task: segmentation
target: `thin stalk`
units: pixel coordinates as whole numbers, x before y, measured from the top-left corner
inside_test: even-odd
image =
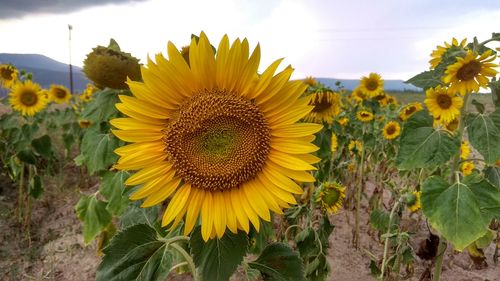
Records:
[[[25,219],[24,223],[26,228],[26,234],[28,239],[29,245],[30,248],[31,246],[31,233],[30,235],[31,228],[31,224],[32,204],[32,199],[30,194],[29,193],[29,189],[30,187],[28,183],[27,188],[27,207]],[[33,167],[30,165],[28,165],[28,182],[32,179],[33,173]]]
[[[438,247],[437,252],[438,254],[435,261],[435,265],[434,272],[432,277],[432,281],[440,281],[440,274],[441,276],[443,257],[447,247],[447,242],[442,238],[440,238],[439,246]]]
[[[359,168],[358,181],[356,192],[356,198],[355,196],[356,201],[355,220],[355,229],[354,246],[359,249],[359,235],[360,237],[359,230],[360,217],[361,199],[362,187],[363,183],[364,161],[364,153],[365,155],[364,143],[363,146],[361,150],[361,155]]]
[[[391,210],[388,224],[388,228],[386,234],[384,245],[384,248],[381,272],[380,277],[381,280],[383,280],[386,266],[388,250],[389,246],[389,236],[391,232],[392,221],[393,221],[395,211],[397,210],[400,204],[402,199],[401,198],[396,201],[396,202]]]
[[[18,220],[21,224],[22,221],[23,213],[23,204],[24,194],[23,196],[24,190],[24,163],[21,163],[21,167],[19,183],[18,190]]]
[[[194,281],[200,281],[199,277],[196,270],[196,267],[192,258],[181,246],[176,243],[173,243],[169,245],[176,250],[183,256],[189,267],[193,275],[193,277]]]

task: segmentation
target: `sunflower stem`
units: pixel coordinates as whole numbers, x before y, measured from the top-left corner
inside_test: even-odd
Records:
[[[27,194],[26,192],[27,198],[27,205],[26,216],[24,222],[26,229],[26,234],[28,239],[29,245],[30,248],[31,246],[31,233],[30,235],[31,228],[31,224],[32,204],[31,196],[29,193],[29,189],[30,187],[28,183],[27,190]],[[33,175],[33,167],[30,165],[28,165],[28,181],[30,181]]]
[[[23,212],[23,204],[24,178],[24,163],[21,163],[21,167],[19,183],[18,190],[18,221],[21,222],[22,222]]]
[[[389,245],[389,236],[391,232],[392,221],[393,221],[395,211],[397,210],[399,206],[403,199],[402,197],[397,200],[392,209],[390,213],[389,219],[388,226],[385,239],[384,246],[383,258],[381,266],[381,273],[379,279],[383,280],[385,272],[388,251]]]
[[[181,246],[176,243],[173,243],[169,245],[176,250],[183,256],[189,267],[192,273],[194,281],[200,281],[199,277],[196,270],[196,267],[192,258]]]
[[[364,143],[361,149],[361,153],[359,169],[358,176],[358,182],[356,190],[356,194],[355,223],[355,230],[354,239],[353,243],[356,248],[359,248],[359,235],[360,237],[359,230],[360,217],[361,199],[361,195],[363,182],[364,162],[365,147]]]
[[[441,276],[443,257],[447,247],[447,242],[441,237],[440,236],[440,241],[438,246],[437,253],[438,253],[435,261],[435,265],[434,272],[432,277],[432,281],[440,281],[440,274]]]

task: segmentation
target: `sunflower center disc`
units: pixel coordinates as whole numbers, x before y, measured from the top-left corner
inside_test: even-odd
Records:
[[[441,94],[437,96],[436,100],[438,104],[441,109],[449,109],[452,104],[452,98],[445,94]]]
[[[323,201],[325,203],[329,206],[333,206],[335,204],[339,201],[340,193],[337,189],[333,188],[330,188],[324,192]]]
[[[481,64],[476,61],[472,61],[468,63],[463,65],[457,72],[457,78],[460,80],[465,81],[470,80],[476,77],[477,74],[480,73],[481,69]]]
[[[14,71],[8,68],[2,68],[0,72],[1,77],[5,80],[11,80],[12,78],[12,74],[13,76]]]
[[[325,93],[326,94],[320,94],[314,97],[308,104],[314,106],[314,107],[312,110],[312,112],[317,112],[317,113],[325,111],[329,109],[332,105],[332,104],[329,98],[329,95]]]
[[[257,173],[261,171],[270,149],[270,130],[262,112],[252,103],[230,92],[215,89],[198,93],[180,107],[178,114],[166,128],[164,140],[166,144],[166,151],[181,177],[195,187],[213,191],[218,190],[227,190],[237,187],[241,184],[254,178]]]
[[[55,96],[60,99],[64,98],[66,96],[66,92],[64,90],[57,88],[55,90],[54,88],[55,94]]]
[[[366,88],[371,91],[373,91],[377,89],[378,87],[378,82],[374,80],[368,80],[366,84]]]
[[[386,131],[387,135],[391,135],[395,133],[396,131],[396,130],[395,126],[394,126],[390,125],[392,126],[388,126]]]
[[[38,97],[36,93],[32,91],[27,90],[21,94],[21,96],[20,100],[23,105],[28,106],[32,106],[36,104],[38,100]]]
[[[412,114],[416,111],[416,107],[415,106],[411,106],[407,108],[406,107],[405,113],[407,116]]]

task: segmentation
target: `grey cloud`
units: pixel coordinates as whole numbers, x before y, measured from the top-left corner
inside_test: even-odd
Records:
[[[9,19],[22,17],[30,14],[49,13],[55,14],[73,12],[87,7],[104,5],[109,4],[124,4],[136,2],[141,2],[146,0],[0,0],[0,19]]]

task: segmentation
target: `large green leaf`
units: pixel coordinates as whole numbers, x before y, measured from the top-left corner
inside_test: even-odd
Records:
[[[119,144],[119,140],[110,133],[101,133],[98,126],[94,126],[86,131],[82,141],[81,148],[81,152],[84,156],[84,160],[91,175],[92,174],[101,170],[105,170],[112,164],[116,161],[118,157],[113,151],[117,148]]]
[[[480,114],[476,114],[468,119],[468,126],[467,130],[470,143],[483,156],[486,163],[490,164],[494,164],[497,159],[500,159],[500,127],[495,126],[494,122],[488,115]]]
[[[144,224],[138,224],[124,230],[116,235],[112,240],[108,247],[103,250],[104,256],[101,263],[98,268],[96,276],[96,281],[123,281],[127,280],[161,281],[165,280],[172,266],[174,259],[167,243],[157,240],[157,232],[152,228]]]
[[[125,188],[124,182],[129,176],[128,172],[122,171],[116,172],[116,173],[107,171],[102,178],[102,182],[100,188],[100,192],[108,201],[106,208],[111,214],[118,216],[123,213],[129,202],[128,197],[124,194]]]
[[[39,175],[35,175],[30,179],[29,180],[29,195],[34,198],[36,199],[40,198],[44,191],[43,184],[41,179]]]
[[[430,168],[444,163],[450,160],[452,156],[458,153],[460,145],[460,140],[444,130],[435,130],[433,127],[433,118],[425,111],[421,111],[414,114],[404,125],[402,135],[400,139],[400,147],[396,161],[397,167],[401,170],[407,170],[417,168]]]
[[[436,176],[432,176],[425,181],[422,187],[421,203],[423,212],[433,227],[440,232],[443,237],[454,244],[456,249],[462,250],[477,239],[484,235],[488,228],[488,225],[493,216],[500,210],[500,192],[483,180],[479,181],[473,181],[465,179],[462,183],[458,181],[451,185],[443,179]]]
[[[219,281],[228,280],[242,261],[248,247],[248,240],[246,234],[240,230],[237,235],[227,231],[221,239],[211,239],[205,242],[202,237],[201,232],[201,227],[198,226],[194,231],[190,239],[190,245],[191,251],[195,265],[200,270],[203,280]]]
[[[93,94],[94,98],[86,106],[83,112],[82,111],[81,119],[90,120],[93,124],[97,124],[103,121],[108,121],[112,117],[116,115],[118,111],[115,106],[116,103],[119,102],[118,98],[118,94],[121,93],[120,91],[111,89],[106,89],[99,92]]]
[[[487,167],[484,171],[485,177],[492,185],[499,189],[500,189],[500,167]]]
[[[306,280],[304,276],[304,270],[302,261],[299,256],[299,254],[286,245],[281,243],[274,243],[267,246],[257,260],[248,263],[250,267],[259,270],[266,281],[295,281]]]
[[[97,199],[95,195],[88,196],[83,194],[79,201],[75,207],[75,209],[79,219],[83,222],[83,235],[85,244],[87,244],[93,240],[110,222],[112,217],[110,213],[106,209],[106,203]]]
[[[429,71],[425,71],[411,78],[407,81],[404,83],[408,83],[425,90],[429,88],[432,88],[442,84],[441,79],[441,74],[433,70]]]
[[[35,151],[36,152],[42,156],[47,159],[51,157],[53,152],[52,153],[51,138],[47,135],[42,135],[44,136],[34,139],[33,139],[31,143]]]
[[[122,229],[124,229],[137,224],[146,224],[150,226],[150,227],[154,227],[159,215],[160,205],[156,205],[148,208],[144,208],[140,207],[141,203],[142,202],[136,201],[128,205],[126,209],[120,219],[120,225]]]

